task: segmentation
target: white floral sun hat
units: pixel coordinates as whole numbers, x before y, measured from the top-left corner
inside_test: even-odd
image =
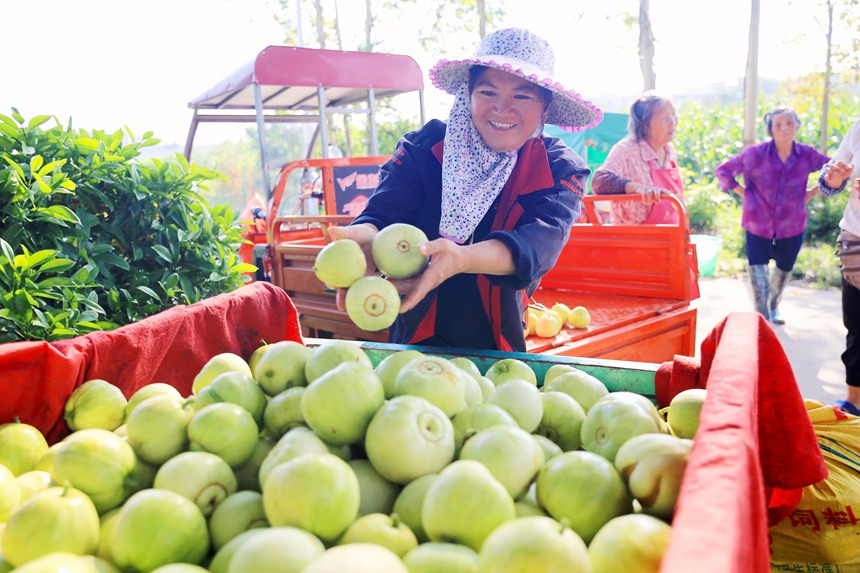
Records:
[[[483,39],[474,58],[462,60],[441,60],[429,71],[429,76],[435,87],[455,96],[461,86],[468,81],[469,68],[475,65],[490,67],[514,74],[552,91],[553,97],[545,116],[545,122],[571,132],[580,131],[596,126],[603,118],[603,112],[576,92],[566,89],[553,79],[555,59],[552,49],[545,40],[525,29],[509,28],[495,31]]]

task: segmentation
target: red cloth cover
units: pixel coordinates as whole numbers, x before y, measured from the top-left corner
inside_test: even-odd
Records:
[[[219,295],[191,305],[174,307],[135,323],[109,332],[97,332],[67,340],[52,342],[20,342],[0,345],[0,423],[11,422],[15,417],[40,429],[51,444],[69,433],[62,416],[65,402],[73,390],[87,380],[101,378],[118,386],[128,398],[142,386],[156,382],[170,383],[185,396],[190,394],[194,376],[211,357],[219,353],[230,352],[238,354],[247,360],[263,339],[267,344],[287,339],[303,342],[296,309],[284,290],[265,282],[254,282],[231,293]]]
[[[827,471],[790,364],[776,335],[761,315],[750,312],[733,312],[717,325],[701,344],[701,366],[698,378],[694,380],[689,359],[683,359],[677,369],[687,380],[682,383],[669,382],[669,387],[676,389],[690,382],[707,385],[708,397],[700,416],[700,423],[687,469],[674,519],[671,540],[661,567],[661,573],[723,573],[729,571],[765,573],[770,571],[768,527],[793,507],[799,499],[794,490],[825,479]],[[669,366],[660,367],[664,378]]]
[[[662,408],[669,405],[673,397],[682,391],[694,388],[705,388],[705,383],[700,374],[700,362],[698,358],[680,355],[675,355],[674,360],[669,362],[663,362],[655,374],[655,394],[658,407]]]

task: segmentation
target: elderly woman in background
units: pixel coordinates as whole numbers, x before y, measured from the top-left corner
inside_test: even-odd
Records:
[[[795,110],[787,107],[779,107],[764,116],[769,141],[753,145],[717,167],[715,174],[723,191],[736,193],[742,200],[742,226],[745,231],[745,243],[748,262],[748,272],[756,311],[775,324],[785,324],[778,306],[803,242],[808,215],[806,205],[818,192],[818,186],[807,187],[809,176],[827,164],[830,158],[808,145],[795,141],[801,122]],[[773,274],[769,277],[769,263],[772,258],[776,262]],[[738,175],[743,175],[744,184],[737,182]]]
[[[592,189],[597,194],[639,194],[643,196],[643,201],[613,202],[611,209],[611,223],[616,224],[678,224],[679,214],[668,200],[661,200],[661,194],[671,192],[683,201],[684,191],[683,184],[677,164],[677,155],[672,144],[678,119],[673,103],[667,98],[648,92],[631,104],[628,127],[629,135],[613,146],[604,163],[595,171],[592,182]]]

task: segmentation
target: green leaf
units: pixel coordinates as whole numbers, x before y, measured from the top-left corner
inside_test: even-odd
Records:
[[[47,262],[39,267],[40,272],[53,272],[58,273],[69,269],[75,266],[75,262],[68,259],[54,259]]]
[[[190,302],[196,299],[196,297],[194,294],[194,288],[187,276],[183,274],[184,275],[179,275],[181,287],[185,295],[186,302]]]
[[[8,242],[0,238],[0,249],[5,257],[10,263],[13,262],[15,257],[14,252]]]
[[[160,298],[158,294],[152,289],[146,286],[139,286],[138,290],[148,295],[152,298],[160,301]]]
[[[32,118],[27,124],[29,129],[33,129],[41,125],[50,120],[51,116],[49,115],[37,115]]]
[[[0,123],[0,133],[1,133],[15,140],[17,140],[21,134],[20,129],[10,126],[4,123]]]
[[[24,319],[25,323],[31,320],[33,312],[33,306],[36,306],[36,301],[25,291],[20,291],[10,298],[8,306],[11,310]]]
[[[32,157],[30,161],[30,167],[32,172],[38,172],[41,166],[43,165],[44,161],[43,157],[39,155],[35,155],[37,156]]]
[[[88,281],[90,277],[90,269],[87,267],[81,267],[74,275],[74,280],[80,283],[84,283]]]
[[[163,259],[168,263],[172,263],[174,262],[168,249],[161,245],[153,245],[153,250]]]
[[[52,332],[51,340],[56,340],[64,338],[69,338],[77,336],[79,333],[75,330],[67,328],[55,328]]]
[[[53,190],[50,186],[45,183],[43,179],[38,173],[34,173],[33,175],[41,192],[47,195],[51,194]]]
[[[230,269],[232,273],[233,272],[240,273],[240,274],[247,273],[252,273],[257,271],[258,267],[254,265],[246,263],[241,263],[236,265]]]
[[[17,127],[18,124],[11,118],[1,113],[0,114],[0,122],[5,125],[13,127]]]
[[[8,156],[4,155],[3,159],[12,166],[18,176],[19,180],[22,182],[26,180],[26,176],[22,168],[16,163]]]
[[[105,253],[98,257],[99,262],[103,262],[123,270],[129,270],[130,268],[128,261],[124,258],[115,254],[111,253]]]
[[[79,283],[72,279],[65,277],[52,277],[38,282],[37,285],[40,288],[46,289],[56,287],[77,287]]]
[[[61,301],[65,300],[65,295],[59,294],[53,290],[47,290],[45,291],[30,291],[35,300],[37,298],[41,300]],[[65,288],[63,287],[59,287],[60,289]]]
[[[53,324],[61,323],[71,316],[71,313],[67,311],[62,311],[55,313],[51,313],[48,318],[50,319]]]
[[[22,271],[25,271],[34,268],[57,255],[57,250],[45,249],[34,253],[31,255],[24,255],[23,262],[20,266]]]
[[[92,138],[81,137],[74,139],[74,144],[79,147],[86,151],[97,152],[99,149],[99,141]]]
[[[60,160],[52,161],[46,164],[39,169],[39,174],[43,176],[53,171],[57,168],[65,164],[66,159]],[[31,162],[31,169],[32,167],[32,160]]]
[[[46,214],[55,219],[75,224],[80,224],[81,222],[77,215],[70,209],[63,205],[52,205],[53,206],[38,209],[38,212]]]

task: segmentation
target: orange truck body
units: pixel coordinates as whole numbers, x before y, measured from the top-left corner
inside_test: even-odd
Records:
[[[679,224],[624,226],[605,224],[600,210],[609,202],[639,200],[638,196],[586,196],[583,200],[583,217],[575,224],[555,266],[544,278],[532,301],[547,307],[560,302],[570,307],[585,306],[593,320],[586,330],[567,326],[554,338],[527,337],[527,352],[534,353],[644,362],[661,362],[673,359],[675,355],[695,355],[696,309],[691,303],[694,286],[695,250],[691,241],[686,207],[674,197],[670,198],[681,215]],[[361,330],[351,322],[346,313],[336,308],[335,293],[315,277],[312,268],[316,254],[329,242],[328,227],[350,223],[354,215],[344,212],[340,195],[346,192],[336,181],[348,180],[353,168],[384,162],[386,157],[370,158],[302,160],[284,166],[273,195],[271,212],[275,212],[282,199],[289,171],[312,167],[320,170],[326,215],[282,215],[267,221],[267,261],[271,282],[285,290],[298,309],[304,336],[319,338],[334,337],[382,342],[387,340],[387,331],[371,332]]]

